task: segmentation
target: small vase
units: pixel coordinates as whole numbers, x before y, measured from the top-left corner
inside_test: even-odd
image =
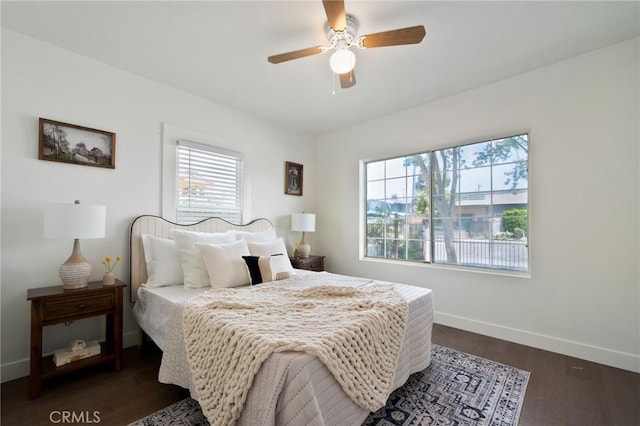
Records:
[[[102,284],[106,286],[110,285],[114,285],[115,283],[115,278],[113,272],[109,271],[104,274],[102,282],[104,283]]]

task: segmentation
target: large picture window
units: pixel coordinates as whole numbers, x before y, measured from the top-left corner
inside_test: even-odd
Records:
[[[220,217],[237,224],[243,223],[243,196],[242,191],[243,163],[242,155],[237,152],[217,148],[207,145],[181,140],[177,142],[176,163],[176,218],[178,223],[185,224],[194,223],[213,216]]]
[[[369,257],[469,266],[517,271],[528,271],[528,155],[529,139],[527,133],[508,137],[366,163],[366,240],[365,254]]]

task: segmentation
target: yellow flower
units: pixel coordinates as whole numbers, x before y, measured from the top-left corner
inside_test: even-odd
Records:
[[[102,262],[102,263],[109,272],[112,272],[115,267],[117,264],[122,258],[119,254],[116,258],[116,261],[112,264],[111,265],[112,259],[112,257],[108,256],[106,256]]]

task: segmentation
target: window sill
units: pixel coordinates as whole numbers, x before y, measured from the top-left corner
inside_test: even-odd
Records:
[[[409,261],[371,257],[360,257],[361,261],[405,266],[430,268],[463,272],[505,276],[519,278],[531,278],[531,273],[529,272],[514,271],[467,266],[440,264],[416,261]]]

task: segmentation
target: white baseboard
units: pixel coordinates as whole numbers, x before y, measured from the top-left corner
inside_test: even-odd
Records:
[[[7,363],[1,365],[0,376],[0,380],[2,383],[30,375],[30,361],[29,357],[24,359]],[[139,331],[132,331],[123,334],[123,347],[125,348],[139,345]],[[52,355],[52,353],[44,354],[44,356]]]
[[[463,317],[443,313],[435,311],[434,316],[434,322],[440,324],[512,342],[574,357],[634,372],[640,373],[640,356],[635,354],[627,353],[573,341],[494,324]]]

